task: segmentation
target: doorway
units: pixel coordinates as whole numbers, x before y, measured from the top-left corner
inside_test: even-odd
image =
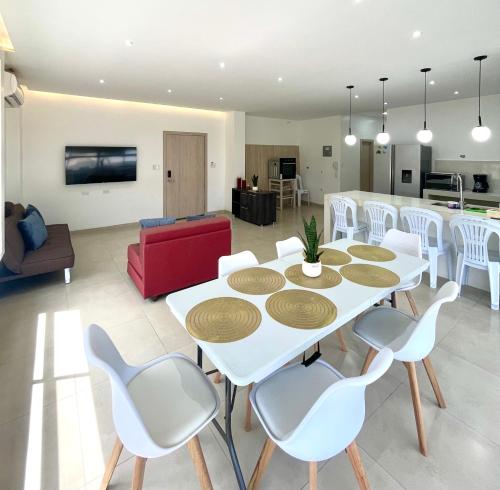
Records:
[[[163,165],[164,215],[179,218],[206,212],[207,200],[207,133],[176,132],[166,131],[163,134]]]
[[[360,190],[362,191],[373,192],[373,158],[374,144],[373,140],[366,140],[362,139],[360,142]]]

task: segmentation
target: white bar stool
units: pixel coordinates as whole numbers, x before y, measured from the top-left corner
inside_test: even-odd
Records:
[[[457,258],[456,279],[460,289],[463,283],[467,284],[468,272],[468,268],[472,267],[481,270],[487,270],[489,275],[491,302],[491,309],[495,310],[499,310],[499,298],[500,294],[499,290],[500,276],[500,245],[498,252],[492,252],[488,250],[488,243],[492,235],[496,234],[500,243],[500,224],[479,217],[469,216],[458,216],[450,219],[450,227],[457,252]],[[458,234],[462,237],[460,242]]]
[[[389,204],[376,201],[365,201],[363,207],[365,215],[365,219],[368,226],[368,244],[380,243],[384,238],[388,229],[397,228],[398,218],[398,212],[397,208]],[[389,226],[387,225],[388,217],[390,222]]]
[[[418,320],[394,308],[381,306],[372,308],[365,313],[353,326],[353,333],[369,345],[369,349],[361,373],[365,373],[379,350],[389,347],[394,351],[394,359],[402,361],[407,368],[409,379],[419,442],[420,451],[425,457],[427,453],[427,445],[421,404],[416,372],[415,362],[422,361],[426,370],[440,408],[445,408],[446,405],[430,360],[429,355],[434,347],[438,313],[442,304],[454,301],[458,295],[458,285],[450,280],[437,291],[434,302]]]
[[[452,281],[453,275],[452,259],[449,244],[443,240],[443,217],[438,213],[428,209],[409,207],[400,207],[400,214],[404,229],[410,233],[420,235],[422,243],[422,254],[427,257],[430,263],[429,271],[431,288],[437,288],[437,279],[438,257],[444,255],[447,259],[447,265],[448,279]],[[436,236],[431,236],[429,232],[433,225],[436,231]]]
[[[126,364],[106,332],[98,325],[91,325],[84,330],[84,347],[88,361],[106,372],[110,380],[112,391],[113,418],[117,434],[117,438],[100,487],[104,490],[108,487],[124,445],[135,457],[135,463],[132,490],[141,490],[143,483],[145,465],[148,458],[156,458],[169,454],[187,443],[202,490],[211,490],[212,486],[197,434],[218,414],[220,402],[216,391],[201,369],[186,356],[176,353],[164,355],[141,366],[131,366]]]
[[[336,196],[331,199],[331,207],[334,217],[334,224],[332,234],[332,241],[337,240],[337,233],[346,234],[347,238],[352,240],[356,234],[363,233],[364,240],[366,240],[367,227],[365,223],[358,222],[357,211],[357,204],[352,198],[344,196]],[[349,211],[351,215],[350,220],[348,216]]]
[[[299,363],[282,368],[262,381],[256,384],[251,393],[251,402],[268,436],[248,486],[249,490],[257,489],[276,446],[295,458],[309,462],[309,490],[317,490],[317,462],[329,459],[345,449],[351,462],[360,489],[369,490],[369,484],[361,460],[355,440],[361,429],[365,418],[365,387],[377,380],[389,369],[393,359],[393,352],[386,347],[377,355],[367,373],[358,377],[346,378],[326,362],[319,360],[307,367]]]

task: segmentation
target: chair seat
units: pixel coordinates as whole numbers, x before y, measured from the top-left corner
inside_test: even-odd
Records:
[[[394,308],[388,307],[376,307],[370,310],[357,321],[353,327],[353,333],[373,347],[379,350],[385,347],[390,347],[395,353],[402,348],[415,328],[417,323],[414,318]]]
[[[284,369],[256,386],[254,408],[266,429],[277,440],[285,440],[295,429],[322,393],[334,383],[344,378],[341,374],[327,364],[321,361],[317,361],[308,367],[298,364]]]
[[[150,436],[157,445],[164,448],[174,447],[188,440],[214,416],[218,409],[218,400],[205,375],[188,359],[174,356],[165,359],[143,370],[132,379],[127,386],[130,395],[136,406]]]

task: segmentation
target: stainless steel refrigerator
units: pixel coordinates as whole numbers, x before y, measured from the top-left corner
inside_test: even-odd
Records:
[[[412,197],[422,197],[422,193],[425,173],[431,172],[432,152],[432,147],[415,144],[380,145],[375,142],[374,148],[373,169],[373,192],[398,195]]]

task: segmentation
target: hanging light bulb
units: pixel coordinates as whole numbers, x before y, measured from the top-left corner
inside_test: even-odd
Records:
[[[348,133],[345,137],[345,143],[350,146],[352,146],[356,144],[357,140],[356,136],[352,134],[351,128],[352,110],[352,91],[353,85],[350,85],[345,88],[349,89],[349,129]]]
[[[386,112],[384,107],[385,97],[385,83],[388,79],[387,77],[383,77],[378,80],[382,82],[382,131],[376,135],[376,139],[377,143],[381,145],[385,145],[389,143],[390,139],[389,133],[385,131],[385,116]]]
[[[478,126],[474,127],[471,132],[472,137],[475,141],[480,142],[485,142],[490,138],[491,134],[491,130],[486,126],[482,126],[481,111],[481,85],[482,65],[482,61],[488,57],[485,55],[474,57],[474,61],[479,61],[479,72],[478,95]]]
[[[427,119],[426,115],[427,101],[426,93],[427,95],[427,83],[426,79],[427,77],[427,73],[431,71],[431,68],[424,68],[420,70],[424,75],[424,124],[423,128],[417,132],[417,140],[421,143],[425,144],[430,142],[433,138],[433,134],[431,130],[427,128]]]

